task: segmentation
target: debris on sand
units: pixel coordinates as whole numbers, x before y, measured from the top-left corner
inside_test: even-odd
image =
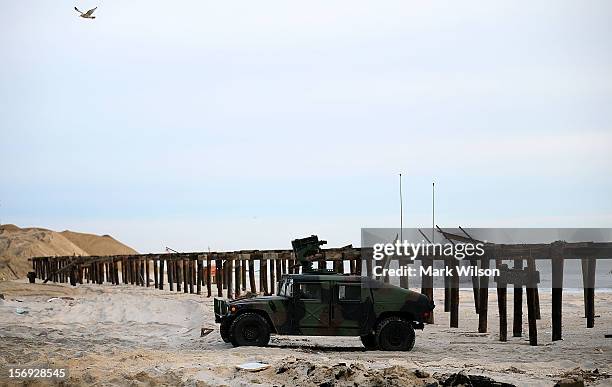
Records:
[[[510,367],[504,370],[504,372],[509,373],[524,374],[527,372],[525,371],[513,366],[510,366]]]
[[[462,371],[462,372],[457,373],[446,376],[443,376],[441,382],[443,387],[457,387],[461,386],[470,387],[516,387],[515,385],[503,382],[498,382],[491,378],[485,376],[479,375],[470,375]]]
[[[74,300],[74,298],[72,297],[63,296],[61,297],[53,297],[47,300],[47,302],[51,302],[57,300]]]
[[[15,313],[20,315],[24,315],[29,313],[29,311],[21,308],[17,308],[16,310],[15,308]]]
[[[429,376],[426,372],[419,370],[412,370],[399,366],[393,366],[385,368],[375,369],[370,368],[360,363],[350,363],[340,362],[333,365],[322,365],[301,359],[284,359],[276,369],[276,374],[285,385],[314,386],[326,387],[331,386],[417,386],[423,387],[428,386],[438,386],[437,381]]]
[[[246,370],[250,372],[256,372],[264,370],[270,367],[270,364],[263,363],[259,362],[248,362],[236,366],[236,368],[243,370]]]
[[[200,337],[202,337],[206,336],[212,332],[213,332],[213,329],[209,328],[203,328],[205,327],[201,328],[201,333]]]
[[[589,384],[597,381],[612,378],[612,375],[604,372],[598,371],[600,370],[596,368],[592,370],[586,370],[579,367],[576,367],[557,376],[563,380],[581,378],[584,382]]]

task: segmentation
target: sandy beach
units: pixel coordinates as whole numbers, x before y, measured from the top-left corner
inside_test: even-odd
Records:
[[[586,385],[600,386],[612,385],[612,339],[604,339],[604,334],[609,333],[612,320],[612,293],[596,294],[596,325],[586,330],[581,293],[564,293],[563,341],[550,342],[550,294],[541,293],[542,319],[538,321],[539,347],[528,345],[526,319],[523,337],[499,342],[495,292],[490,292],[489,333],[477,334],[477,317],[473,309],[470,291],[461,291],[460,326],[455,329],[448,328],[448,314],[441,309],[443,292],[436,290],[435,324],[426,326],[424,331],[417,331],[416,347],[409,353],[365,351],[358,338],[324,337],[273,337],[267,348],[247,347],[235,348],[221,340],[214,322],[212,298],[131,286],[81,285],[75,288],[66,285],[46,284],[29,284],[24,281],[0,282],[0,291],[5,297],[0,302],[0,384],[19,384],[7,378],[7,367],[42,365],[67,368],[69,384],[84,385],[226,385],[231,386],[380,385],[433,386],[442,382],[447,375],[460,372],[491,377],[495,380],[520,386],[549,386],[566,376],[583,376]],[[268,369],[254,373],[237,369],[236,366],[247,361],[260,361],[271,365]],[[215,328],[209,336],[199,337],[202,327]],[[27,385],[43,384],[39,381]]]

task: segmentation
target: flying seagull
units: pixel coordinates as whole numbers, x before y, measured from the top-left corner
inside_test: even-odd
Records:
[[[80,13],[80,17],[90,19],[95,19],[95,16],[92,16],[92,15],[97,8],[98,7],[91,9],[84,13],[81,11],[76,7],[74,7],[75,10]]]

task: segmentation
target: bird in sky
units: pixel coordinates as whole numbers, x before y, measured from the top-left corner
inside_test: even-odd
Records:
[[[81,11],[76,7],[74,7],[75,10],[80,13],[80,17],[88,19],[95,19],[96,17],[92,15],[97,8],[98,7],[91,9],[84,13]]]

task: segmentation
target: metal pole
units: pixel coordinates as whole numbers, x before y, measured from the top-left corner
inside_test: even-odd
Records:
[[[399,185],[400,205],[400,243],[403,243],[403,207],[402,186],[402,175],[400,172],[399,177]]]
[[[432,182],[432,244],[435,243],[435,182]]]

